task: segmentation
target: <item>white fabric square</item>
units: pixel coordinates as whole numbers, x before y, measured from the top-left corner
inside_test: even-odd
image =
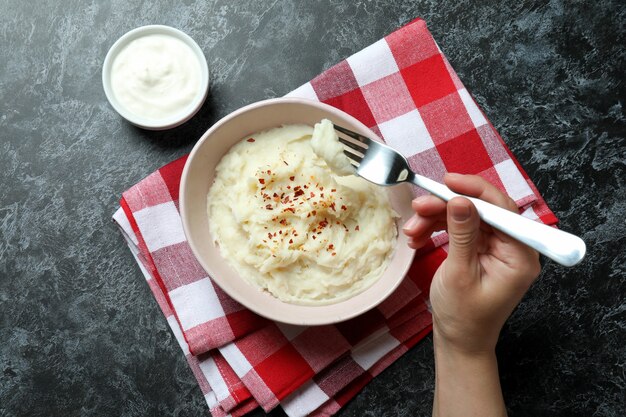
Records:
[[[286,414],[290,417],[305,417],[311,413],[319,405],[325,403],[330,397],[321,390],[318,385],[312,382],[309,382],[300,388],[281,401],[281,405]],[[310,409],[312,405],[316,405],[314,409]]]
[[[219,300],[208,277],[195,282],[181,286],[169,292],[170,299],[177,314],[183,330],[187,330],[201,324],[225,315]]]
[[[353,351],[351,355],[355,362],[365,370],[369,369],[389,352],[401,343],[387,332],[385,332],[375,340],[365,344],[357,346]]]
[[[179,214],[173,201],[145,208],[133,214],[149,251],[153,252],[161,248],[185,241],[186,240]]]
[[[304,98],[319,101],[319,99],[317,95],[310,82],[307,83],[297,88],[286,95],[285,97],[291,97]]]
[[[119,208],[114,214],[113,218],[130,239],[134,245],[138,245],[138,241],[134,233],[126,215],[122,208]]]
[[[219,348],[220,352],[237,375],[241,378],[249,372],[252,368],[251,364],[241,352],[234,342],[231,342]]]
[[[167,321],[177,341],[186,357],[190,352],[189,347],[183,335],[179,324],[176,319],[174,315],[167,316]]]
[[[510,158],[504,161],[495,165],[495,168],[505,188],[507,193],[513,200],[517,201],[528,196],[533,195],[533,193],[526,181]]]
[[[533,220],[537,220],[540,218],[539,217],[535,212],[532,206],[531,206],[527,208],[522,212],[522,216],[526,217]]]
[[[465,108],[469,115],[475,127],[477,128],[483,125],[488,124],[484,116],[466,89],[460,89],[458,93],[463,103]]]
[[[377,80],[399,71],[398,67],[389,46],[385,40],[381,39],[373,44],[346,59],[351,68],[359,85],[363,86]]]
[[[209,391],[204,397],[209,409],[213,409],[217,404],[218,402],[216,397],[213,391]]]
[[[387,144],[398,151],[406,157],[414,155],[426,150],[434,147],[433,141],[418,111],[413,110],[403,115],[377,125]]]
[[[202,373],[203,373],[215,395],[219,401],[223,400],[229,397],[230,393],[226,384],[213,358],[209,356],[205,359],[199,362],[199,367]]]

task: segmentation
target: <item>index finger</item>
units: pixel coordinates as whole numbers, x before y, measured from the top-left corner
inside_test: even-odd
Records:
[[[516,204],[508,195],[503,193],[497,188],[482,177],[475,175],[466,175],[450,173],[445,176],[444,180],[446,184],[451,190],[464,195],[478,198],[516,213],[520,213]]]

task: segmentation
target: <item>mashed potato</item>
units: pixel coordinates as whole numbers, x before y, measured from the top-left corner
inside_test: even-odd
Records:
[[[355,174],[355,169],[351,164],[349,159],[344,153],[344,147],[339,141],[333,125],[329,120],[325,119],[316,124],[313,133],[311,140],[311,145],[314,152],[325,161],[334,174],[343,176]]]
[[[385,190],[353,175],[339,176],[332,172],[325,160],[314,153],[310,139],[314,136],[319,148],[333,151],[323,155],[342,175],[353,168],[345,156],[330,123],[326,121],[313,128],[306,125],[286,125],[245,138],[228,152],[217,166],[215,180],[208,193],[208,211],[210,231],[223,256],[243,278],[286,302],[311,305],[332,303],[351,297],[369,287],[382,275],[394,250],[397,234],[393,211]],[[330,148],[333,140],[339,148]]]

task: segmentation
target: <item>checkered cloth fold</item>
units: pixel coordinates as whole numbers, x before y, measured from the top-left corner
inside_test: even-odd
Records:
[[[429,245],[419,253],[401,286],[377,308],[347,322],[327,326],[303,327],[271,322],[251,312],[225,294],[211,279],[194,258],[184,235],[178,210],[179,183],[186,156],[159,169],[125,192],[114,217],[187,359],[214,416],[240,416],[259,406],[268,411],[280,404],[289,416],[333,415],[369,381],[425,336],[431,330],[431,318],[425,303],[433,274],[446,256],[447,234],[441,233],[433,236]],[[512,197],[523,215],[551,225],[557,221],[527,176],[462,84],[431,36],[422,20],[418,19],[336,65],[288,95],[322,101],[352,114],[373,130],[390,145],[405,155],[414,171],[441,182],[446,171],[481,175]]]

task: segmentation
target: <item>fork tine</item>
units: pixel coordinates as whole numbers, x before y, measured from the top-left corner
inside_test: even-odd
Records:
[[[333,124],[334,128],[338,131],[350,137],[359,141],[360,142],[367,144],[370,142],[370,139],[357,133],[342,127],[335,124]]]
[[[344,145],[352,149],[361,153],[365,152],[367,148],[364,147],[349,141],[340,137],[339,138],[339,142],[340,142]],[[361,143],[363,142],[358,142]]]
[[[344,149],[344,154],[352,161],[360,163],[362,161],[363,157],[352,152],[346,149],[345,151]]]

